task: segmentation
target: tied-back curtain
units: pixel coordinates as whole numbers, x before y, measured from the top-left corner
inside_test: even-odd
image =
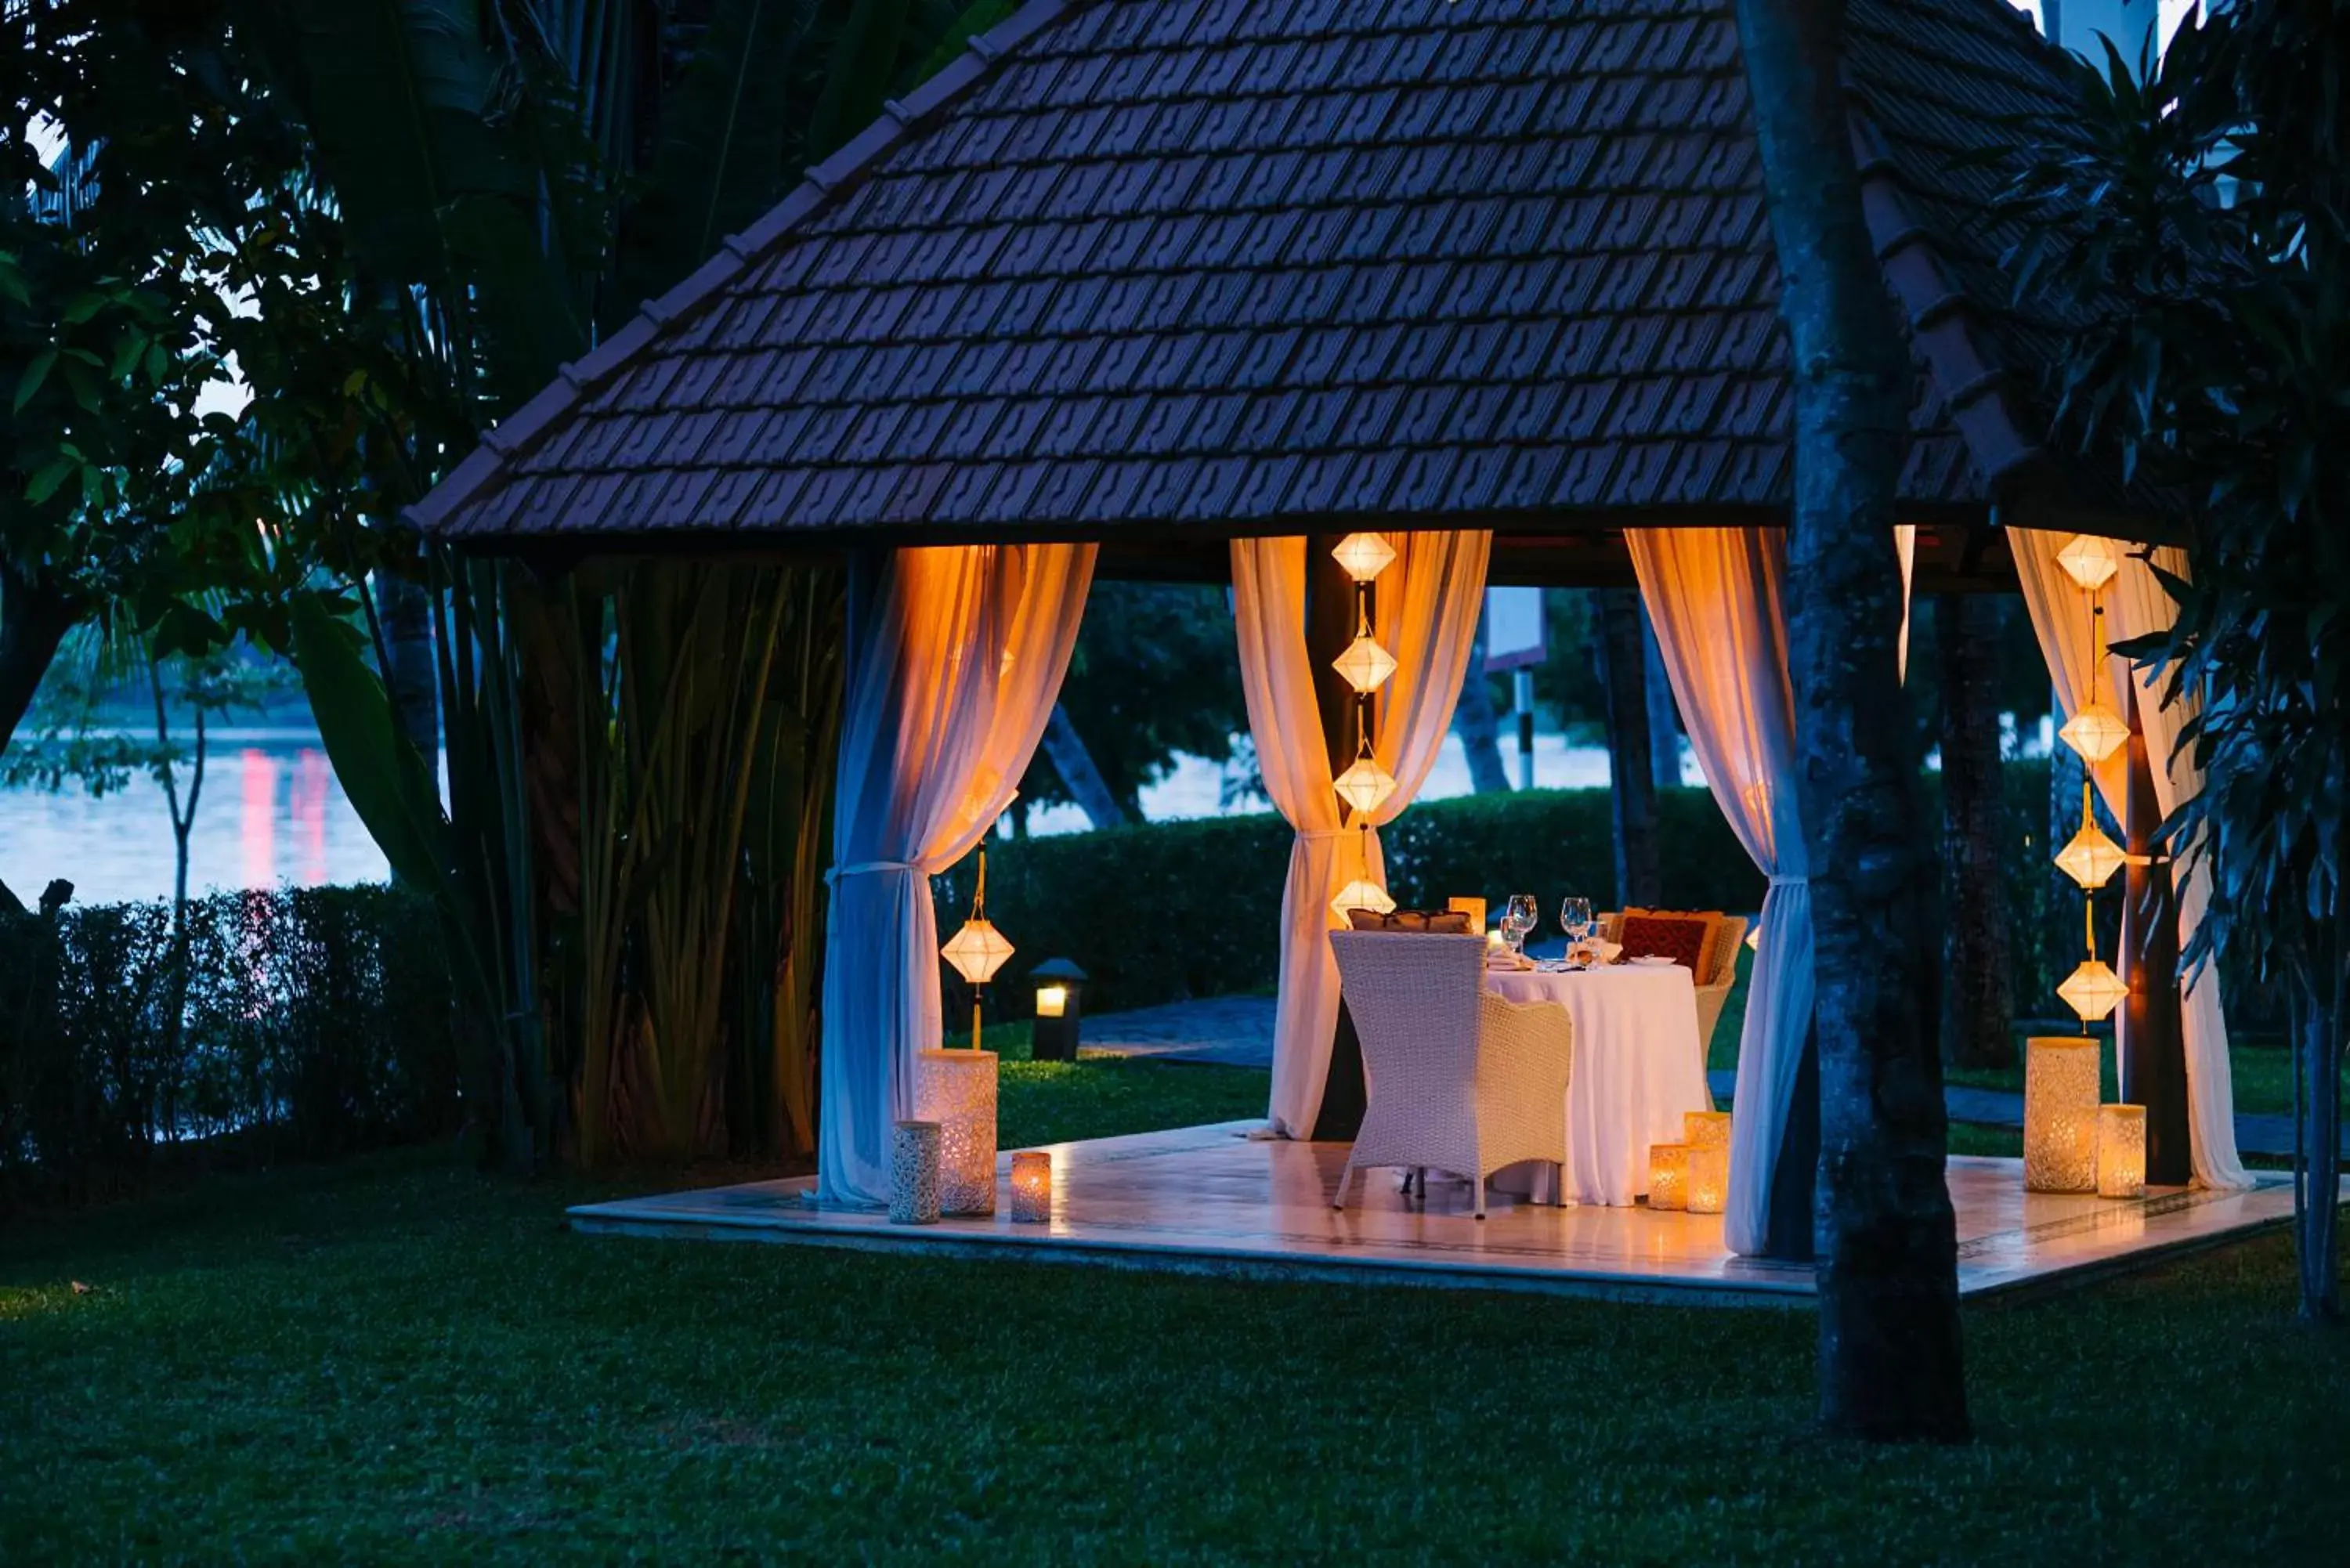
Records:
[[[1778,529],[1679,527],[1627,530],[1627,543],[1694,753],[1717,803],[1751,857],[1769,878],[1741,1041],[1725,1220],[1726,1242],[1735,1253],[1758,1254],[1766,1244],[1771,1191],[1814,1007],[1814,945],[1807,857],[1798,804],[1794,712],[1782,599],[1785,537]]]
[[[2200,706],[2193,691],[2182,691],[2175,703],[2164,705],[2168,671],[2137,670],[2095,646],[2098,637],[2087,595],[2060,567],[2055,557],[2071,535],[2012,527],[2007,532],[2031,618],[2060,704],[2068,720],[2094,687],[2118,711],[2126,711],[2126,682],[2135,682],[2158,807],[2166,816],[2202,789],[2201,770],[2177,745],[2179,730]],[[2187,1072],[2191,1164],[2197,1184],[2213,1188],[2248,1188],[2251,1183],[2238,1157],[2228,1035],[2217,977],[2207,971],[2187,978],[2181,1000],[2181,1024]],[[2147,562],[2125,548],[2117,575],[2103,590],[2108,643],[2163,631],[2175,621],[2177,607]],[[2180,857],[2173,865],[2181,949],[2191,940],[2207,909],[2210,888],[2209,867],[2199,858]],[[2095,772],[2101,795],[2117,820],[2126,818],[2126,753],[2118,752]],[[2164,547],[2154,552],[2154,564],[2180,579],[2189,574],[2184,551]]]
[[[888,1201],[890,1124],[909,1113],[913,1054],[942,1039],[939,941],[929,878],[952,866],[976,845],[1011,799],[1046,725],[1067,668],[1095,563],[1092,545],[943,546],[862,554],[853,562],[843,732],[840,745],[822,1015],[824,1044],[818,1168],[820,1202],[869,1207]]]
[[[1450,726],[1482,603],[1492,535],[1483,532],[1416,532],[1386,535],[1399,556],[1376,582],[1376,635],[1399,663],[1376,704],[1373,755],[1399,782],[1393,795],[1365,820],[1351,823],[1336,795],[1305,632],[1308,541],[1297,536],[1235,540],[1232,558],[1239,660],[1253,741],[1267,796],[1295,831],[1284,894],[1270,1124],[1277,1135],[1310,1137],[1326,1081],[1338,1008],[1338,976],[1326,932],[1337,923],[1329,902],[1356,878],[1385,882],[1376,827],[1399,815],[1426,779]]]

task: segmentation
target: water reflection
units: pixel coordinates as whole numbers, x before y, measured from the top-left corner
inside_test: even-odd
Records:
[[[387,865],[348,802],[312,731],[234,729],[217,733],[189,844],[191,892],[384,880]],[[73,881],[78,904],[170,897],[175,849],[162,791],[152,779],[141,777],[117,793],[95,800],[75,787],[56,794],[24,790],[0,791],[0,877],[27,899],[53,877]]]

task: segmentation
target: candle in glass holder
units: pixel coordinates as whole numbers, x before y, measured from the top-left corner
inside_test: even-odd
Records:
[[[1018,1222],[1035,1223],[1049,1222],[1052,1212],[1052,1163],[1049,1152],[1034,1150],[1015,1152],[1012,1158],[1010,1205],[1012,1220]]]
[[[1726,1200],[1728,1150],[1725,1143],[1690,1149],[1686,1204],[1690,1213],[1718,1214],[1723,1211]]]
[[[1679,1210],[1687,1208],[1688,1177],[1690,1150],[1685,1143],[1651,1145],[1649,1153],[1648,1202],[1651,1209],[1657,1210]]]
[[[1684,1113],[1684,1141],[1692,1148],[1727,1147],[1730,1140],[1731,1113],[1721,1111],[1694,1111]]]
[[[2145,1193],[2146,1138],[2146,1108],[2140,1105],[2107,1104],[2098,1108],[2096,1154],[2096,1188],[2100,1196],[2110,1198],[2137,1198]]]

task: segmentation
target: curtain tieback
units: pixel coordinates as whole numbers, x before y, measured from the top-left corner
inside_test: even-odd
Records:
[[[904,872],[920,874],[921,869],[918,864],[902,861],[877,860],[836,867],[827,870],[826,879],[827,886],[835,886],[842,878],[852,876],[889,872]]]
[[[1338,840],[1357,836],[1363,830],[1359,827],[1347,827],[1338,829],[1322,830],[1296,830],[1295,837],[1300,840],[1313,842]]]
[[[1773,888],[1808,886],[1808,875],[1774,875],[1768,877],[1768,887]]]

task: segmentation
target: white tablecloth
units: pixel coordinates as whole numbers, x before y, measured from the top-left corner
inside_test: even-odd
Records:
[[[1573,1056],[1566,1110],[1565,1199],[1585,1204],[1628,1206],[1647,1191],[1648,1146],[1681,1140],[1683,1113],[1711,1108],[1698,1036],[1693,977],[1682,966],[1614,966],[1579,971],[1488,972],[1486,986],[1513,1002],[1551,1002],[1565,1007],[1573,1022]]]

